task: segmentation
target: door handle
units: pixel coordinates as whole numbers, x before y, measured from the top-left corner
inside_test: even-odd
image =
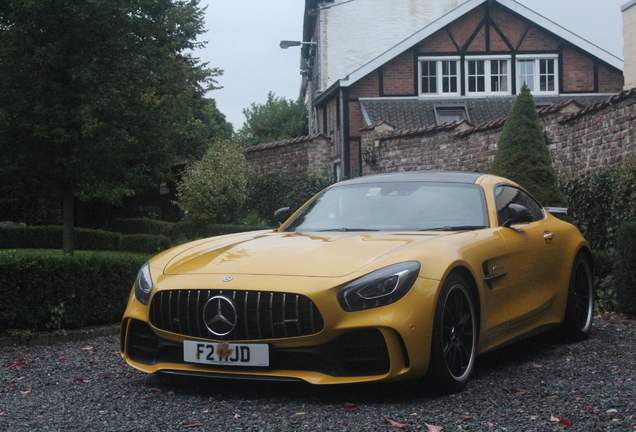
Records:
[[[554,237],[554,233],[546,231],[545,233],[544,231],[543,237],[546,242],[550,242],[552,241]]]

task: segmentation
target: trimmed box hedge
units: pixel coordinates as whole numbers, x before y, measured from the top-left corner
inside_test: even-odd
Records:
[[[145,234],[141,235],[137,234],[126,235],[116,232],[79,228],[74,228],[74,235],[75,249],[91,251],[114,251],[144,253],[154,254],[172,246],[171,240],[166,236]],[[6,227],[0,228],[0,249],[62,249],[62,226],[31,226],[29,227]]]
[[[615,287],[617,304],[620,311],[633,318],[636,316],[636,222],[628,222],[621,225],[617,233],[616,244],[616,263],[614,267],[615,279],[616,283]]]
[[[138,270],[149,257],[142,255],[123,255],[93,254],[78,256],[37,255],[10,251],[0,251],[0,332],[8,329],[29,330],[44,330],[71,329],[85,326],[111,324],[118,322],[122,317],[130,291]]]

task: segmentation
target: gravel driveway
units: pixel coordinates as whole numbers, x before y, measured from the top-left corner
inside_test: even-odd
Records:
[[[434,431],[470,431],[636,431],[636,322],[618,318],[596,319],[591,340],[569,346],[542,335],[479,358],[475,377],[463,393],[449,396],[435,395],[413,383],[405,384],[323,387],[295,384],[280,384],[158,377],[141,374],[124,364],[118,353],[118,337],[104,337],[88,341],[36,347],[0,348],[0,431],[65,431],[69,430],[150,431]]]

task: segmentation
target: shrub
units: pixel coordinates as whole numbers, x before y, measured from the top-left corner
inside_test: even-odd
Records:
[[[177,186],[178,205],[183,211],[196,220],[205,220],[224,223],[232,221],[240,211],[246,198],[246,184],[247,180],[245,156],[239,146],[228,141],[214,143],[201,160],[196,161],[185,170],[182,181]]]
[[[146,256],[135,255],[115,256],[96,254],[84,256],[64,256],[24,254],[13,251],[0,251],[0,330],[13,329],[43,330],[53,328],[71,329],[81,326],[111,324],[119,321],[125,308],[131,287],[139,267],[147,260]]]
[[[292,213],[299,208],[308,200],[323,189],[332,183],[327,177],[314,176],[304,177],[299,177],[288,175],[284,176],[274,176],[251,178],[248,181],[248,198],[246,204],[248,209],[257,211],[259,216],[268,221],[272,221],[273,212],[282,207],[290,207]]]
[[[542,127],[539,121],[535,103],[528,87],[524,84],[510,111],[503,128],[491,170],[492,174],[503,176],[515,181],[531,193],[544,206],[558,206],[563,205],[565,201],[558,185],[558,179],[552,164],[550,154],[542,134]]]
[[[114,219],[108,228],[111,231],[115,231],[124,234],[145,234],[162,235],[171,238],[174,225],[174,223],[154,219],[144,218],[127,218],[129,219],[117,218],[119,219]]]
[[[602,170],[596,173],[576,178],[562,180],[562,188],[569,206],[574,209],[573,222],[595,249],[613,251],[616,233],[621,223],[636,219],[636,161],[629,161],[622,164]]]
[[[621,225],[618,231],[616,246],[616,264],[614,268],[615,278],[616,300],[620,311],[631,317],[636,317],[636,222],[629,222]]]
[[[171,247],[172,245],[170,239],[167,237],[162,235],[140,234],[131,234],[129,235],[122,235],[120,239],[118,250],[124,252],[142,253],[155,254]]]

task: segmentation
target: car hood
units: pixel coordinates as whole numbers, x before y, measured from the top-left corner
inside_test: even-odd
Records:
[[[181,274],[218,274],[235,275],[239,274],[326,277],[337,277],[344,276],[384,258],[398,250],[437,238],[439,234],[363,233],[282,233],[269,231],[243,234],[205,240],[177,247],[164,269],[164,274],[170,275]]]

